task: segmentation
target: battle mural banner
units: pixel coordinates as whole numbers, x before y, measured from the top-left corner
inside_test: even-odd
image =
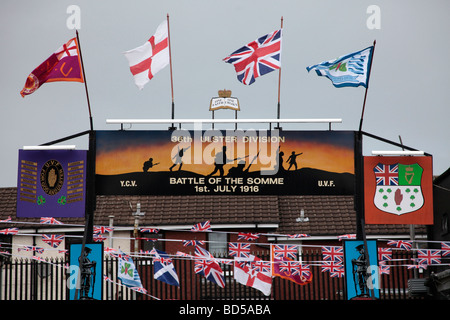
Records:
[[[433,199],[432,176],[432,156],[410,156],[406,157],[376,156],[372,157],[364,157],[365,214],[365,220],[367,224],[415,224],[424,225],[433,224]]]
[[[19,150],[19,161],[17,189],[17,217],[84,217],[85,213],[86,160],[88,155],[86,150]]]
[[[96,193],[103,195],[226,195],[234,194],[251,195],[352,195],[354,191],[354,131],[299,131],[255,130],[181,130],[170,131],[96,131]]]

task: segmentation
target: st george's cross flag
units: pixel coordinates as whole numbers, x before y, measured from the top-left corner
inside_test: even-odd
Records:
[[[46,82],[67,81],[84,82],[81,63],[78,43],[76,38],[72,38],[53,53],[49,57],[30,73],[23,88],[20,93],[24,97],[34,92]]]
[[[277,69],[281,69],[281,51],[282,29],[280,29],[263,36],[238,49],[222,60],[233,65],[234,65],[238,80],[244,84],[249,85],[253,83],[257,77],[264,75]]]
[[[155,248],[153,252],[155,256],[154,259],[154,279],[164,282],[170,285],[180,286],[178,277],[174,266],[168,254]]]
[[[259,258],[250,254],[248,258],[240,257],[235,257],[234,268],[234,277],[236,281],[242,284],[247,286],[252,287],[260,291],[268,297],[271,293],[272,282],[271,267],[271,263],[263,261]]]
[[[333,85],[338,88],[343,87],[355,87],[362,86],[367,88],[370,71],[370,66],[373,54],[373,45],[360,51],[354,52],[329,61],[325,61],[315,65],[307,66],[307,71],[315,70],[318,76],[324,76],[330,79]]]
[[[168,25],[165,19],[158,27],[154,35],[143,45],[131,50],[124,52],[124,54],[129,64],[131,72],[134,78],[134,82],[141,91],[145,84],[149,82],[157,73],[168,65],[170,61],[168,31]]]

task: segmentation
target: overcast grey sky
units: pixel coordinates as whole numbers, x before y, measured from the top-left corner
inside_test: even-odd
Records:
[[[0,79],[1,97],[1,172],[0,187],[16,186],[18,150],[25,145],[37,145],[89,129],[88,113],[84,84],[64,82],[45,84],[31,95],[21,98],[20,93],[28,74],[76,33],[66,26],[71,14],[66,11],[71,4],[80,7],[80,38],[95,130],[118,129],[117,125],[106,125],[106,119],[129,118],[171,118],[170,72],[168,67],[156,75],[141,91],[135,86],[123,52],[141,45],[152,35],[169,12],[176,118],[211,118],[209,103],[219,89],[230,89],[240,102],[239,118],[276,118],[278,71],[259,78],[250,87],[238,82],[233,66],[222,61],[230,52],[280,27],[280,18],[284,17],[282,53],[281,118],[343,118],[342,124],[332,125],[335,130],[358,130],[365,88],[335,88],[328,79],[306,71],[307,66],[366,48],[376,39],[377,43],[374,56],[363,127],[364,131],[398,142],[400,134],[404,144],[433,154],[435,176],[450,168],[449,84],[450,58],[449,18],[450,2],[445,0],[418,1],[406,0],[316,0],[312,1],[290,0],[229,0],[225,2],[214,0],[134,0],[128,1],[2,0],[0,4],[0,62],[3,75]],[[364,138],[364,155],[371,155],[371,150],[400,150],[396,147],[368,138]],[[369,29],[366,23],[374,17],[366,10],[371,4],[380,8],[380,29]],[[329,128],[326,124],[283,125],[284,129],[316,130]],[[87,148],[87,136],[64,143],[76,144],[79,149]],[[233,118],[233,111],[216,111],[216,118]],[[134,125],[133,129],[166,129],[167,125],[156,127]]]

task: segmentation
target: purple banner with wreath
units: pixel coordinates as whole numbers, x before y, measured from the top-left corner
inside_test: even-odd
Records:
[[[87,150],[19,150],[19,157],[17,191],[17,217],[84,217],[85,211],[85,198]]]

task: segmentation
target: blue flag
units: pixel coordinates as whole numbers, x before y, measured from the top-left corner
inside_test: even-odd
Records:
[[[154,279],[159,280],[166,283],[170,285],[179,286],[179,280],[174,266],[171,258],[164,252],[155,249],[151,251],[155,254],[154,263]]]
[[[143,287],[141,281],[140,277],[137,270],[131,257],[125,254],[119,249],[120,258],[119,256],[118,271],[118,277],[121,281],[123,285],[131,288],[135,288],[135,287],[139,288]]]
[[[306,68],[308,72],[314,69],[319,76],[324,76],[330,79],[335,87],[339,88],[342,87],[355,87],[362,86],[367,88],[370,72],[370,68],[373,52],[373,45],[367,48],[357,52],[351,53],[333,60],[327,61],[314,65],[312,65]]]

